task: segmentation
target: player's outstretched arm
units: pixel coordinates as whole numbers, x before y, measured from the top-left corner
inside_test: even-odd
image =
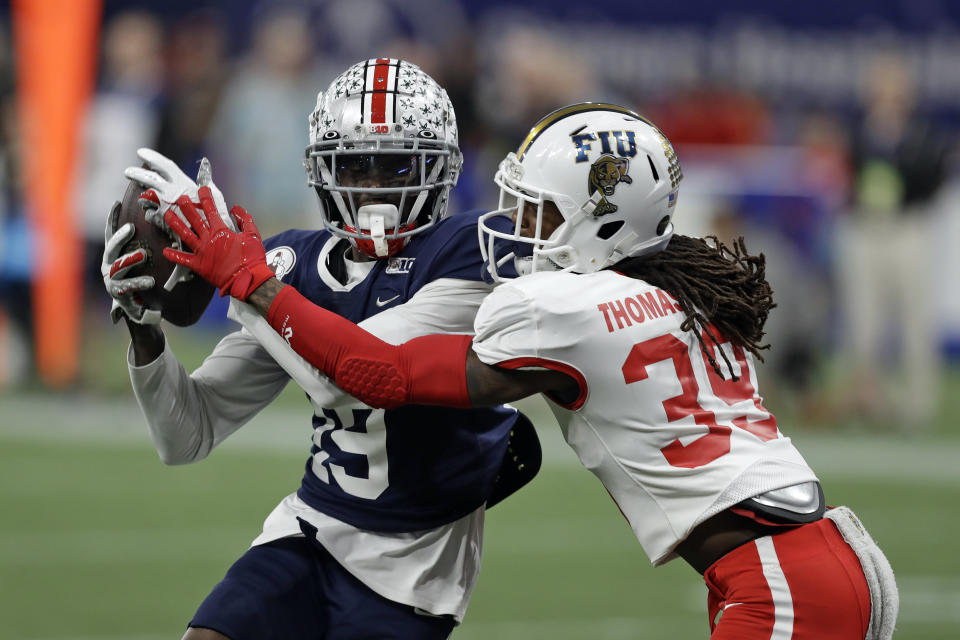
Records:
[[[227,294],[252,304],[297,353],[336,382],[337,386],[370,406],[388,408],[411,404],[423,404],[458,407],[487,406],[518,399],[542,391],[565,392],[576,383],[566,374],[540,370],[508,371],[484,364],[474,355],[470,358],[472,337],[468,335],[427,335],[396,346],[381,340],[347,320],[312,303],[291,287],[280,283],[267,268],[259,233],[251,216],[237,206],[230,211],[238,223],[239,233],[228,229],[218,218],[212,196],[208,189],[201,187],[199,192],[202,215],[185,196],[178,199],[177,204],[191,226],[187,227],[171,210],[165,214],[166,222],[194,253],[164,249],[165,257],[193,270]]]
[[[466,371],[467,385],[472,406],[491,406],[513,401],[539,393],[546,392],[561,398],[576,398],[579,391],[578,383],[566,373],[550,370],[511,370],[483,363],[472,349],[467,353]]]
[[[271,301],[266,311],[267,321],[290,345],[295,351],[335,381],[337,385],[352,396],[374,407],[391,408],[408,404],[424,404],[466,408],[499,404],[546,391],[566,396],[576,389],[576,382],[563,372],[537,370],[508,370],[482,363],[471,348],[472,335],[426,335],[399,345],[386,343],[351,322],[312,303],[290,286],[278,287],[269,280],[248,301]]]

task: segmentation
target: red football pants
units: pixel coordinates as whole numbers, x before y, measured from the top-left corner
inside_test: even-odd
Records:
[[[704,576],[708,589],[708,607],[712,640],[863,640],[868,627],[871,607],[869,590],[858,558],[829,519],[822,520],[757,539],[733,550],[708,568]]]

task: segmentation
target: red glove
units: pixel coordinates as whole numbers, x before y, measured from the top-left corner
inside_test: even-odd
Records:
[[[187,195],[178,198],[176,205],[190,224],[189,228],[171,208],[164,213],[164,221],[194,253],[189,253],[169,248],[163,250],[164,256],[170,261],[187,267],[221,290],[221,296],[230,295],[241,300],[246,300],[254,290],[275,274],[268,266],[259,231],[250,215],[241,206],[234,206],[230,211],[240,231],[231,231],[219,217],[210,187],[199,187],[200,204],[204,214],[200,214]]]

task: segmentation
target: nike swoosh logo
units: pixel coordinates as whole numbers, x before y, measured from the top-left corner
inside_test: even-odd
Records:
[[[379,295],[375,302],[378,307],[382,307],[386,305],[400,297],[400,295],[398,294],[386,300],[380,301]]]

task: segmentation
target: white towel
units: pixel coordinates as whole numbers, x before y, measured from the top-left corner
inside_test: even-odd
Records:
[[[868,584],[871,600],[871,608],[870,621],[865,640],[888,640],[892,638],[899,607],[899,595],[892,568],[888,560],[854,513],[847,507],[841,506],[826,511],[825,516],[833,521],[844,539],[851,547],[858,557]]]

